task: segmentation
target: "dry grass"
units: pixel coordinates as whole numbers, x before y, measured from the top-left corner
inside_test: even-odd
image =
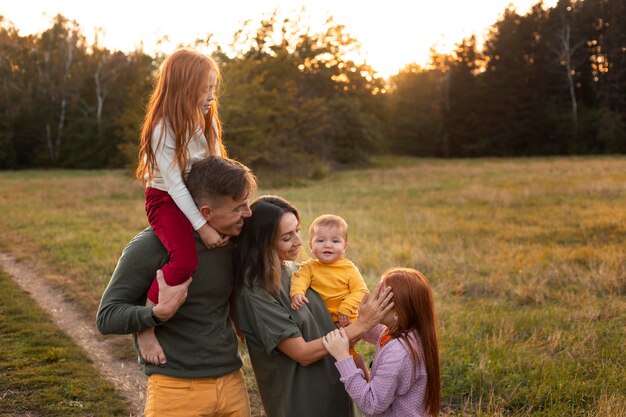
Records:
[[[406,266],[422,270],[430,278],[436,293],[441,332],[444,407],[446,416],[535,416],[539,415],[624,416],[626,384],[624,379],[626,307],[626,163],[624,157],[497,160],[451,160],[381,159],[378,168],[341,173],[302,187],[262,189],[260,193],[276,193],[293,201],[301,211],[305,232],[313,218],[322,213],[338,213],[350,223],[349,256],[360,268],[370,285],[387,267]],[[101,293],[125,243],[146,224],[140,185],[120,172],[49,172],[0,173],[1,248],[47,264],[57,272],[56,283],[90,312],[95,310]]]

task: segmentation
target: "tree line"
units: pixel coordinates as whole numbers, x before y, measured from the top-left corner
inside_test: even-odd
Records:
[[[626,8],[626,2],[618,0],[592,0],[578,1],[560,0],[554,8],[544,9],[539,2],[525,16],[508,9],[490,29],[482,49],[478,49],[475,37],[465,38],[451,55],[433,54],[431,67],[408,66],[392,79],[395,85],[395,92],[389,95],[388,116],[393,151],[403,153],[449,157],[549,155],[626,153]]]
[[[461,41],[451,54],[432,53],[430,64],[422,67],[412,63],[385,81],[367,63],[355,61],[360,43],[330,17],[322,29],[312,33],[298,16],[283,19],[274,11],[256,27],[247,22],[234,36],[228,50],[212,42],[210,36],[186,46],[208,49],[220,64],[225,85],[220,100],[220,116],[224,123],[224,141],[231,155],[258,170],[289,172],[297,176],[321,176],[333,166],[363,164],[374,154],[389,153],[422,156],[451,157],[626,153],[626,32],[622,23],[626,20],[626,3],[620,0],[566,0],[549,9],[539,3],[523,16],[507,8],[488,33],[480,49],[474,36]],[[50,28],[40,34],[21,36],[13,24],[0,16],[0,169],[43,167],[88,168],[117,167],[135,164],[139,129],[155,71],[165,57],[160,54],[150,55],[140,49],[130,52],[112,51],[102,46],[100,36],[88,43],[78,23],[59,15],[52,20]]]

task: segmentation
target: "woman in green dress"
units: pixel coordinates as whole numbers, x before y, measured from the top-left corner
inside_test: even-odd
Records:
[[[300,218],[296,209],[284,199],[274,196],[262,196],[251,205],[252,216],[246,219],[241,233],[238,239],[234,265],[238,288],[236,304],[238,326],[245,336],[248,349],[263,404],[268,417],[347,417],[352,415],[351,402],[341,382],[333,360],[323,345],[321,338],[336,328],[321,298],[311,289],[305,295],[310,302],[298,310],[291,310],[289,294],[291,273],[299,267],[293,262],[298,256],[302,243],[300,236]],[[377,286],[371,297],[365,298],[358,319],[345,329],[352,342],[377,324],[393,306],[392,295],[388,289]]]

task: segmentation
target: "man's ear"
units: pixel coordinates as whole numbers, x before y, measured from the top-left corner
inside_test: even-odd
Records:
[[[198,208],[203,217],[207,220],[207,221],[211,219],[214,214],[214,210],[213,209],[210,205],[206,204],[199,207]]]

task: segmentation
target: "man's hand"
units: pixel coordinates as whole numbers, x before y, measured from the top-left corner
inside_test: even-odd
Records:
[[[309,304],[309,300],[302,294],[295,294],[291,299],[291,308],[294,310],[299,310],[304,304],[305,303]]]
[[[153,314],[162,322],[169,320],[176,312],[181,305],[185,302],[187,295],[189,286],[192,280],[191,276],[188,280],[181,284],[176,286],[169,286],[166,282],[162,271],[158,269],[156,276],[159,288],[159,302],[152,310]]]

